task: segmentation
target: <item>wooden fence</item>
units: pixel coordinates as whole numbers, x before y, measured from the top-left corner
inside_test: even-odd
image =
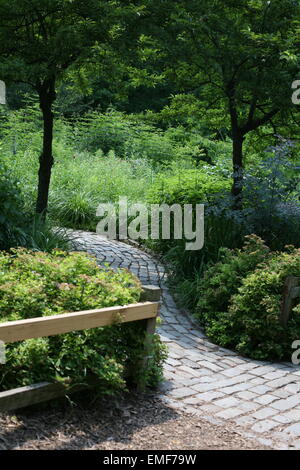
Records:
[[[123,323],[137,321],[141,320],[145,321],[146,336],[145,337],[145,354],[143,367],[147,367],[148,352],[155,330],[156,322],[159,311],[161,289],[155,286],[143,286],[143,291],[140,303],[123,306],[105,308],[94,310],[70,313],[60,315],[50,316],[10,322],[0,323],[0,340],[5,343],[21,341],[27,339],[50,336],[87,329],[107,326],[116,323]],[[87,388],[87,385],[68,388],[62,384],[45,382],[2,392],[0,392],[0,411],[7,411],[17,409],[39,403]],[[140,382],[139,389],[143,389],[144,385]]]

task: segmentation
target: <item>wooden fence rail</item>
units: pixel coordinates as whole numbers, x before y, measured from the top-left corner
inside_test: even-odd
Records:
[[[76,331],[106,326],[111,325],[118,322],[121,323],[153,318],[157,316],[159,304],[156,302],[146,302],[131,305],[105,308],[94,310],[71,313],[29,319],[17,321],[12,321],[4,323],[0,323],[0,340],[6,343],[15,342],[33,338],[46,337]]]
[[[143,361],[143,366],[147,367],[149,349],[151,345],[153,335],[155,332],[156,320],[159,313],[159,303],[161,292],[160,288],[155,286],[143,286],[143,291],[140,303],[123,306],[112,307],[80,312],[69,313],[60,315],[35,318],[24,320],[0,323],[0,340],[6,343],[20,341],[33,338],[44,337],[75,331],[100,327],[111,325],[115,323],[123,323],[144,320],[146,334],[145,343],[145,357]],[[53,399],[84,389],[88,388],[88,385],[77,386],[73,387],[67,387],[59,383],[51,383],[45,382],[2,392],[0,392],[0,412],[14,410]],[[141,391],[145,386],[142,382],[138,387]]]

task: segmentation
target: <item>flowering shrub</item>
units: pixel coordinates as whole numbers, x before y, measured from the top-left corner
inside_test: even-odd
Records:
[[[287,247],[285,252],[271,252],[257,236],[250,236],[242,250],[226,250],[221,261],[207,271],[198,292],[197,316],[204,326],[209,337],[218,344],[234,349],[244,355],[257,359],[290,359],[293,351],[291,347],[293,341],[300,338],[300,301],[296,301],[286,329],[281,326],[279,319],[285,279],[289,276],[300,277],[300,250],[293,247]]]
[[[125,324],[117,324],[107,327],[69,333],[46,338],[33,339],[7,345],[7,363],[0,368],[0,388],[3,390],[36,382],[58,380],[72,384],[81,383],[94,377],[98,378],[100,390],[106,393],[124,389],[129,379],[134,383],[140,380],[142,374],[147,385],[152,386],[160,379],[161,367],[165,352],[158,338],[156,336],[152,355],[153,359],[146,371],[137,366],[143,354],[144,335],[143,322]],[[0,252],[0,322],[99,308],[135,303],[139,301],[141,290],[140,282],[127,269],[115,271],[99,267],[94,259],[84,253],[55,251],[51,254],[40,252],[33,252],[23,249],[16,249],[10,254]]]

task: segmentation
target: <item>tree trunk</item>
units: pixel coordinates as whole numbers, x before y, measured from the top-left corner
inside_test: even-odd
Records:
[[[40,163],[38,177],[38,193],[36,207],[36,213],[42,215],[45,219],[48,206],[49,189],[50,185],[52,167],[54,162],[52,153],[53,137],[53,129],[54,117],[52,109],[53,103],[55,100],[55,80],[51,79],[44,83],[39,89],[39,94],[40,106],[43,118],[43,146],[39,161]]]
[[[235,200],[234,204],[234,208],[238,209],[242,207],[242,202],[243,180],[243,144],[244,138],[242,132],[238,129],[233,131],[233,177],[232,194]]]

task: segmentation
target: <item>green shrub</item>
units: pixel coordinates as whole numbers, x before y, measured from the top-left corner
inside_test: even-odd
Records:
[[[215,264],[206,270],[196,294],[198,301],[197,305],[199,318],[202,323],[206,324],[206,320],[210,321],[214,315],[218,316],[219,312],[227,312],[232,295],[238,292],[244,278],[256,268],[258,264],[266,260],[270,251],[258,237],[254,235],[246,237],[244,248],[232,250],[223,247],[220,251],[220,260]]]
[[[149,367],[146,371],[139,367],[143,353],[143,344],[145,332],[142,322],[120,324],[116,322],[113,326],[64,334],[46,338],[33,339],[7,345],[7,363],[1,367],[0,389],[3,390],[36,382],[59,380],[69,384],[84,383],[94,377],[99,378],[99,389],[106,393],[124,390],[128,380],[135,384],[142,376],[148,386],[155,385],[162,375],[161,366],[165,356],[165,350],[156,336]],[[127,270],[115,271],[98,267],[96,261],[86,254],[75,252],[70,254],[60,251],[49,254],[41,252],[33,252],[23,249],[15,249],[10,255],[4,252],[0,253],[0,303],[1,321],[9,321],[105,307],[135,303],[139,300],[141,289],[139,281]]]
[[[157,204],[165,203],[170,205],[175,204],[199,204],[208,202],[212,196],[221,193],[230,189],[230,181],[221,175],[215,174],[208,174],[205,170],[199,169],[180,169],[174,172],[174,168],[169,172],[158,174],[154,183],[150,188],[148,192],[147,198],[150,203]]]
[[[7,249],[12,246],[16,246],[20,244],[25,243],[26,237],[25,229],[27,220],[23,211],[23,200],[19,190],[18,183],[11,175],[5,167],[0,162],[0,249]]]
[[[243,355],[257,359],[290,359],[293,352],[291,346],[294,340],[300,339],[300,320],[299,311],[300,303],[296,304],[288,323],[287,328],[283,328],[279,320],[283,291],[285,280],[289,275],[300,277],[300,250],[290,246],[287,252],[271,252],[257,236],[251,236],[242,250],[225,251],[222,260],[206,272],[197,294],[198,300],[197,316],[203,325],[209,337],[216,343],[236,350]]]

